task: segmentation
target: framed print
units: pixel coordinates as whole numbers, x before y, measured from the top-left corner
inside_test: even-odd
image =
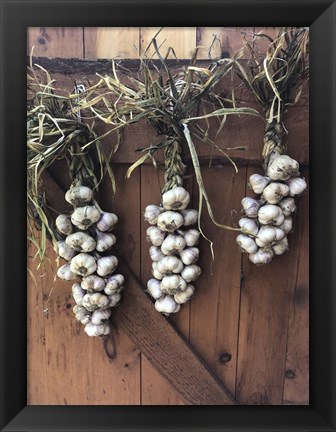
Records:
[[[335,430],[334,285],[334,182],[335,48],[335,2],[220,1],[208,2],[85,1],[15,2],[2,0],[2,10],[2,111],[1,273],[2,341],[1,426],[3,431],[30,430]],[[276,45],[270,56],[257,63],[254,35],[245,29],[245,46],[250,54],[245,59],[241,41],[233,37],[233,29],[259,28],[264,42]],[[27,63],[35,86],[47,78],[48,86],[41,85],[29,110],[39,113],[36,125],[33,115],[24,129]],[[43,146],[49,131],[40,129],[50,120],[52,139],[66,123],[60,142],[65,142],[61,157],[51,158]],[[29,193],[40,182],[36,175],[42,164],[48,167],[43,176],[52,230],[45,226],[43,197]],[[34,252],[26,240],[26,211],[36,217],[41,244],[33,235]],[[277,95],[282,82],[299,70],[304,78],[300,87],[293,78],[294,96]],[[70,247],[69,263],[57,262],[47,235],[62,248]],[[302,29],[300,33],[272,36],[271,32],[284,26]],[[302,54],[301,61],[285,62],[286,46]],[[65,233],[55,218],[60,213],[71,221],[71,231]],[[36,270],[31,260],[47,249],[48,259]],[[126,127],[121,141],[115,133],[107,133],[110,124]],[[232,58],[242,65],[236,75],[226,75]],[[266,222],[268,212],[279,210],[284,220]],[[285,217],[294,221],[294,231],[286,239]],[[87,249],[71,236],[94,242]],[[303,59],[309,54],[309,85]],[[199,45],[198,62],[193,64],[193,48]],[[148,54],[150,67],[135,58]],[[109,228],[103,225],[112,214],[116,219]],[[307,182],[310,188],[297,201],[292,197],[304,191]],[[102,289],[90,286],[92,273]],[[168,44],[172,46],[171,59],[164,58]],[[272,61],[281,72],[270,75]],[[28,154],[21,149],[27,133]],[[48,104],[51,99],[58,108],[54,113]],[[107,150],[101,152],[96,133]],[[248,216],[255,202],[260,207]],[[64,114],[73,106],[77,114]],[[33,205],[25,205],[27,192]],[[219,228],[236,227],[232,233]],[[282,156],[287,165],[278,168]],[[206,95],[204,104],[193,108]],[[229,117],[225,124],[217,116]],[[279,114],[283,103],[284,122]]]

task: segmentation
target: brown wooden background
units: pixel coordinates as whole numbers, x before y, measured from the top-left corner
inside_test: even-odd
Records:
[[[113,165],[119,187],[114,198],[108,182],[103,183],[100,199],[105,209],[117,213],[120,219],[117,231],[118,253],[126,259],[134,275],[128,275],[130,287],[125,290],[123,302],[114,315],[117,339],[117,358],[111,361],[105,356],[100,339],[86,337],[81,325],[75,322],[72,311],[71,283],[53,279],[56,268],[53,250],[49,247],[50,262],[40,271],[29,259],[30,267],[36,275],[36,285],[28,276],[28,404],[102,404],[155,404],[172,405],[189,403],[193,390],[179,391],[178,379],[168,374],[172,366],[169,362],[162,368],[162,361],[143,353],[128,332],[123,315],[132,301],[148,307],[148,331],[165,339],[161,332],[167,320],[156,313],[151,321],[153,306],[132,280],[137,278],[145,283],[150,276],[149,244],[145,240],[146,225],[142,215],[146,204],[159,203],[162,171],[156,172],[152,165],[144,165],[134,172],[130,180],[125,181],[125,173],[129,165],[138,158],[135,148],[146,146],[156,138],[146,123],[132,127],[127,131],[122,149],[114,156]],[[294,219],[294,232],[289,236],[290,251],[267,266],[255,267],[239,251],[235,241],[236,234],[214,227],[204,211],[202,221],[205,232],[215,243],[215,259],[212,276],[209,267],[211,256],[207,241],[200,242],[202,275],[196,284],[196,294],[180,312],[169,319],[178,334],[182,334],[189,345],[205,362],[215,376],[235,397],[240,404],[309,404],[308,355],[308,281],[308,251],[309,231],[308,190],[298,200],[298,209]],[[247,151],[230,152],[239,165],[238,175],[221,157],[199,146],[204,179],[217,220],[236,226],[242,197],[252,193],[245,188],[250,173],[261,172],[260,155],[264,123],[251,117],[229,118],[217,143],[223,147],[248,146]],[[136,58],[156,32],[157,28],[30,28],[28,32],[28,55],[34,45],[34,56],[88,59],[113,58]],[[199,58],[208,59],[208,49],[215,33],[218,38],[211,51],[214,58],[222,53],[231,54],[240,47],[240,38],[233,28],[165,28],[158,38],[167,46],[172,45],[179,59],[188,59],[196,45],[204,45]],[[303,176],[308,180],[308,93],[306,87],[298,105],[289,109],[284,123],[289,132],[286,142],[289,154],[301,163]],[[69,185],[64,164],[60,160],[50,171],[46,183],[53,205],[60,210],[64,207],[62,193]],[[71,91],[74,81],[96,80],[95,75],[78,71],[66,73],[51,73],[60,88]],[[197,206],[198,198],[196,184],[190,167],[187,185],[193,196],[193,205]],[[190,368],[198,368],[197,357],[191,357]],[[146,347],[146,335],[139,334],[140,345]],[[249,106],[254,106],[252,95],[245,94]]]

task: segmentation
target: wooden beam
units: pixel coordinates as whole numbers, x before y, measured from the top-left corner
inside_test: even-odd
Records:
[[[128,266],[126,259],[121,259],[120,272],[126,276],[127,287],[120,305],[114,312],[114,318],[120,328],[124,330],[139,349],[160,373],[165,378],[188,405],[234,405],[238,404],[230,392],[217,378],[185,338],[179,333],[170,320],[164,317],[156,311],[149,297],[145,294],[143,285]],[[45,186],[50,206],[57,208],[64,205],[64,191],[61,190],[50,176],[44,175]]]

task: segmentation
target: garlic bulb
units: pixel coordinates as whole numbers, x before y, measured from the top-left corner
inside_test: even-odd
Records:
[[[77,305],[82,306],[82,304],[83,298],[86,292],[82,289],[81,285],[77,283],[74,283],[72,287],[72,296],[74,300]]]
[[[269,264],[274,256],[274,252],[269,248],[260,248],[256,253],[252,254],[249,255],[249,260],[254,264],[259,265]]]
[[[258,174],[252,174],[249,179],[249,182],[252,189],[254,193],[259,194],[261,194],[266,186],[269,184],[270,180],[269,178]]]
[[[85,308],[83,306],[75,305],[73,309],[74,315],[75,313],[75,318],[79,321],[84,325],[85,325],[91,322],[91,312],[89,311]]]
[[[158,262],[156,267],[159,272],[164,275],[168,275],[174,273],[180,273],[184,267],[182,261],[178,258],[174,256],[166,256]]]
[[[193,264],[191,265],[185,266],[182,272],[181,273],[182,278],[188,283],[189,283],[195,280],[199,277],[201,273],[201,268],[197,265]]]
[[[118,260],[115,256],[111,255],[113,256],[108,256],[102,257],[97,260],[97,273],[98,275],[103,277],[108,275],[114,271],[118,264]]]
[[[282,183],[273,182],[267,186],[264,190],[262,196],[268,203],[273,204],[277,204],[281,199],[289,194],[289,187],[286,185]]]
[[[84,330],[87,335],[92,337],[97,336],[101,336],[109,334],[111,330],[110,327],[111,326],[107,323],[106,323],[99,325],[95,325],[91,323],[89,323],[85,326]]]
[[[98,291],[102,291],[105,287],[105,280],[99,276],[94,274],[91,274],[91,275],[83,277],[82,279],[81,286],[83,289],[89,292]]]
[[[180,252],[185,248],[186,244],[185,238],[183,236],[174,234],[168,234],[167,236],[162,243],[161,248],[162,253],[166,255],[174,255]]]
[[[96,249],[98,252],[102,252],[106,251],[112,247],[116,242],[116,237],[114,234],[101,232],[97,230],[96,231],[97,236],[96,239]]]
[[[162,230],[163,231],[173,232],[182,226],[184,222],[183,216],[179,213],[174,211],[166,211],[162,213],[161,213],[158,218],[157,223],[158,228]]]
[[[273,246],[272,248],[275,255],[281,255],[286,252],[289,248],[288,247],[288,241],[287,237],[284,237],[284,238],[274,245]]]
[[[74,211],[71,216],[71,222],[80,229],[85,230],[95,223],[100,219],[101,215],[98,209],[94,206],[87,205],[82,207],[77,207]]]
[[[185,209],[187,210],[182,210],[181,213],[183,217],[184,221],[184,226],[190,226],[196,223],[198,219],[198,211],[194,209]]]
[[[163,208],[159,206],[155,205],[148,205],[145,209],[144,216],[145,220],[149,223],[153,225],[157,223],[158,216],[163,212]]]
[[[187,246],[191,247],[197,245],[199,240],[200,235],[200,231],[199,231],[196,229],[190,229],[186,231],[182,233],[183,234],[186,245]]]
[[[291,197],[295,196],[300,194],[306,189],[307,185],[306,181],[302,178],[299,177],[295,178],[290,178],[287,182],[289,189],[289,193]]]
[[[91,323],[94,325],[99,325],[103,324],[103,322],[108,320],[109,319],[111,315],[111,311],[110,309],[100,310],[98,309],[93,312],[91,316]]]
[[[281,225],[279,225],[279,228],[283,230],[286,234],[290,233],[292,230],[293,222],[291,217],[286,217]]]
[[[66,237],[65,241],[67,245],[69,245],[73,250],[81,252],[91,252],[95,249],[96,245],[96,241],[91,236],[84,232],[76,232]]]
[[[175,188],[169,190],[162,195],[162,204],[165,210],[184,210],[188,205],[190,201],[190,196],[188,192],[182,187],[178,186],[179,187],[173,187]]]
[[[241,227],[241,231],[245,234],[252,236],[256,236],[258,232],[258,226],[255,221],[249,218],[245,217],[244,217],[239,220],[239,226]]]
[[[256,244],[260,247],[265,247],[269,245],[275,241],[276,237],[276,232],[275,227],[267,225],[263,225],[260,229],[256,238]]]
[[[276,235],[275,242],[278,242],[284,238],[286,234],[282,229],[276,226],[274,226]]]
[[[55,222],[57,229],[61,234],[68,235],[72,233],[73,231],[73,227],[71,223],[71,219],[69,215],[61,214],[56,218]]]
[[[92,312],[97,309],[104,309],[108,306],[109,302],[109,300],[107,296],[103,294],[99,293],[95,293],[91,294],[87,293],[89,294],[85,294],[82,300],[82,304],[88,311]]]
[[[77,207],[87,204],[93,199],[93,191],[89,188],[85,186],[77,186],[71,188],[66,192],[65,196],[65,200],[69,203]]]
[[[284,216],[280,207],[276,205],[268,204],[263,206],[262,206],[258,212],[258,219],[261,224],[265,225],[269,224],[280,225],[282,224],[284,220]]]
[[[295,160],[286,155],[280,155],[273,160],[268,167],[267,171],[267,175],[273,180],[287,180],[292,176],[297,174],[299,169],[299,163]]]
[[[109,300],[108,307],[110,307],[111,308],[117,306],[120,301],[121,297],[121,294],[119,293],[114,293],[110,295],[108,295],[108,302]]]
[[[186,281],[179,275],[166,275],[168,276],[164,276],[160,284],[160,288],[163,293],[174,295],[178,292],[183,291],[186,289],[187,285]]]
[[[164,276],[161,272],[158,271],[157,267],[158,263],[157,262],[153,262],[152,265],[152,273],[155,279],[162,280]]]
[[[58,249],[58,255],[62,258],[68,261],[69,261],[75,256],[76,252],[68,245],[64,241],[60,241],[57,243]]]
[[[150,257],[152,261],[156,261],[156,262],[161,260],[165,256],[162,252],[160,248],[156,246],[151,246],[149,250]]]
[[[236,239],[236,240],[238,244],[242,250],[248,253],[256,253],[258,249],[258,247],[256,244],[255,240],[247,235],[243,234],[239,234]]]
[[[151,242],[154,246],[160,246],[162,243],[165,237],[165,233],[155,226],[151,226],[153,227],[149,227],[146,232],[147,236],[147,240]]]
[[[72,271],[70,267],[70,263],[69,263],[62,265],[57,271],[57,276],[62,279],[67,280],[73,280],[77,278],[77,275]]]
[[[165,315],[168,315],[172,313],[176,313],[180,310],[181,306],[175,302],[174,298],[170,295],[166,295],[155,301],[155,309]]]
[[[96,226],[99,230],[103,232],[110,231],[114,228],[115,224],[117,224],[118,220],[118,216],[113,213],[106,212],[102,212],[100,216],[100,218],[96,224]]]
[[[124,276],[120,274],[109,276],[106,282],[106,287],[105,285],[104,291],[107,295],[111,295],[115,293],[119,293],[123,288],[124,280]]]
[[[194,286],[193,286],[189,284],[185,290],[174,295],[174,299],[177,304],[183,304],[190,300],[190,299],[194,293],[195,289]]]
[[[97,264],[95,259],[90,255],[86,253],[81,253],[72,258],[72,259],[70,263],[70,270],[74,273],[78,275],[85,276],[89,275],[95,272],[97,268]]]
[[[153,279],[149,279],[147,283],[147,290],[151,296],[152,297],[156,300],[160,298],[164,295],[160,287],[160,281],[156,279],[152,278]]]
[[[179,255],[183,263],[183,264],[188,265],[194,264],[198,259],[199,257],[199,249],[195,247],[189,247],[180,252],[180,254]]]
[[[246,197],[242,199],[241,202],[244,212],[248,217],[255,218],[257,217],[259,208],[261,207],[261,203],[255,199],[248,197]]]
[[[285,197],[287,198],[282,199],[278,204],[281,209],[285,217],[290,216],[296,209],[294,198],[290,197]]]

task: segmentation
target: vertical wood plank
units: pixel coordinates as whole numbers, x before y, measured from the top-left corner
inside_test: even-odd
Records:
[[[83,58],[84,54],[83,37],[83,27],[30,27],[28,30],[28,53],[29,55],[33,46],[34,46],[33,56],[50,57],[73,58]]]
[[[180,405],[184,403],[168,383],[149,362],[144,355],[142,356],[141,373],[142,405]],[[158,172],[151,166],[143,166],[141,168],[141,208],[143,213],[146,206],[150,204],[160,204],[161,196],[161,190],[163,186],[163,171]],[[146,229],[150,226],[142,217],[141,226],[141,279],[145,286],[151,277],[151,261],[149,255],[149,250],[150,244],[146,240]],[[189,333],[189,304],[182,307],[179,313],[170,317],[170,318],[188,339]]]
[[[139,27],[85,27],[84,30],[85,52],[85,58],[93,59],[102,58],[115,58],[119,59],[132,58],[138,58],[140,49],[139,42]]]
[[[297,231],[297,243],[291,247],[295,247],[295,258],[298,264],[296,283],[293,287],[291,299],[287,345],[283,402],[285,404],[292,404],[309,405],[309,196],[307,190],[297,201],[297,214],[295,231]],[[308,168],[301,171],[308,184]]]
[[[240,289],[241,255],[235,244],[236,232],[232,232],[218,228],[212,222],[204,205],[201,219],[202,227],[207,237],[213,241],[215,258],[211,268],[211,262],[212,258],[209,243],[201,237],[200,246],[200,257],[199,264],[202,269],[202,275],[195,283],[196,292],[191,301],[190,341],[211,368],[234,395],[235,389],[239,311]],[[232,166],[219,167],[203,168],[202,173],[206,189],[217,221],[230,226],[237,226],[237,218],[232,213],[232,209],[238,207],[245,185],[246,169],[241,167],[235,176]],[[196,181],[194,187],[195,202],[198,202],[198,189]]]
[[[196,27],[164,27],[157,37],[157,43],[160,48],[161,55],[164,57],[169,47],[173,48],[178,59],[186,59],[191,58],[196,45]],[[145,52],[152,39],[161,27],[140,27],[140,41],[141,55]],[[158,57],[154,53],[154,48],[151,46],[147,53],[149,57],[153,55],[156,59]],[[170,54],[169,58],[174,58],[174,54]]]

